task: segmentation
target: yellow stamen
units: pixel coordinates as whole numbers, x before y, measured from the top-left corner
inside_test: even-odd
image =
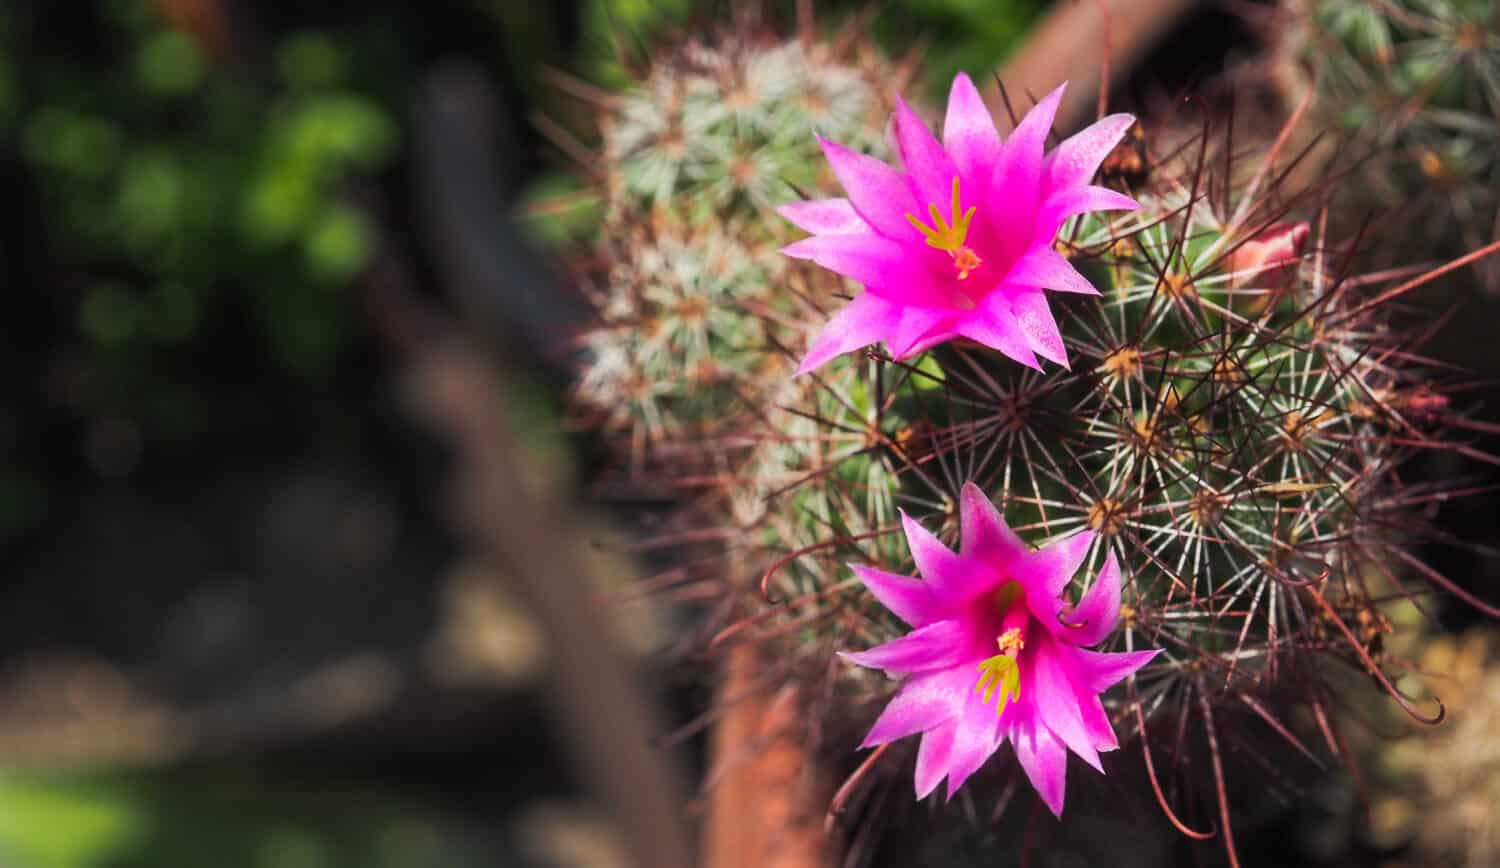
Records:
[[[1020,699],[1019,668],[1014,656],[1003,653],[994,657],[989,658],[979,664],[980,676],[976,689],[982,696],[982,702],[988,704],[998,685],[1000,689],[996,710],[997,716],[1002,714],[1009,701]]]
[[[960,180],[956,175],[953,180],[950,215],[945,219],[935,204],[929,203],[929,212],[934,223],[931,227],[909,212],[905,216],[924,236],[929,246],[948,252],[958,272],[958,279],[965,280],[971,272],[982,264],[981,258],[971,249],[965,246],[966,235],[977,207],[971,206],[961,214]]]
[[[1000,690],[996,711],[999,716],[1010,701],[1020,697],[1020,677],[1018,655],[1025,645],[1022,630],[1016,626],[1005,630],[996,637],[996,644],[1001,653],[979,663],[980,677],[975,691],[982,693],[982,701],[987,705],[998,686]],[[1021,588],[1017,582],[1009,581],[996,591],[995,598],[1001,611],[1006,611],[1021,595]]]

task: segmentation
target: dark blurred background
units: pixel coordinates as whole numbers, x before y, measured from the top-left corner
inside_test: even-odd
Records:
[[[619,834],[586,796],[539,696],[549,674],[546,641],[519,598],[459,541],[446,476],[453,458],[420,419],[404,355],[414,309],[454,321],[499,357],[526,466],[546,486],[574,499],[605,458],[587,434],[562,434],[568,327],[583,311],[547,247],[588,233],[588,201],[568,220],[531,217],[526,204],[576,189],[569,163],[533,121],[539,113],[578,127],[545,71],[561,68],[610,87],[625,80],[618,59],[668,30],[724,15],[729,3],[637,0],[255,3],[238,0],[25,0],[0,5],[0,277],[10,301],[0,353],[0,848],[3,868],[334,868],[338,866],[623,866]],[[994,70],[1046,7],[1042,0],[891,0],[876,5],[869,26],[894,52],[920,47],[928,87],[959,70]],[[1164,93],[1220,65],[1243,34],[1225,12],[1211,12],[1144,65]],[[669,622],[642,607],[620,607],[628,645],[656,675],[669,716],[685,721],[704,700],[701,686],[661,657]],[[618,582],[631,575],[604,511],[579,510],[578,543]],[[849,2],[826,5],[834,17],[859,11]]]
[[[538,697],[549,667],[542,633],[454,534],[447,449],[416,418],[403,358],[404,311],[430,309],[459,322],[505,361],[508,401],[532,470],[554,488],[575,492],[598,456],[587,438],[559,434],[568,324],[583,308],[558,279],[544,292],[487,293],[486,277],[523,271],[545,281],[549,266],[520,239],[559,240],[555,221],[510,219],[515,200],[570,190],[572,168],[534,129],[534,112],[573,110],[541,76],[551,66],[612,86],[624,80],[617,58],[663,32],[728,9],[678,0],[255,3],[238,0],[84,0],[0,4],[0,188],[8,205],[0,238],[0,277],[12,301],[0,343],[0,540],[5,568],[0,625],[0,865],[17,868],[619,865],[623,857],[616,832],[585,797]],[[966,34],[932,60],[937,73],[993,65],[1038,11],[1036,1],[914,0],[886,5],[872,24],[883,33]],[[643,653],[662,644],[662,628],[645,612],[622,611],[630,646]],[[579,545],[595,551],[606,522],[583,516]],[[700,697],[686,684],[668,694],[684,720]]]
[[[539,64],[572,65],[610,10],[565,3],[276,3],[94,0],[0,5],[0,187],[9,206],[0,240],[0,273],[13,306],[5,318],[0,398],[0,536],[5,566],[0,645],[0,863],[10,868],[85,866],[618,865],[611,830],[580,799],[535,696],[547,663],[538,631],[454,539],[441,488],[449,457],[412,416],[400,377],[401,355],[374,325],[369,298],[380,281],[438,305],[446,296],[429,229],[446,218],[424,213],[413,126],[443,69],[468,71],[508,128],[491,138],[488,212],[471,215],[502,249],[510,229],[506,202],[546,164],[524,120]],[[506,336],[526,333],[498,306],[472,328],[498,342],[514,364],[512,400],[538,465],[564,486],[573,460],[555,431],[560,355]],[[438,153],[430,161],[463,173],[462,157]]]

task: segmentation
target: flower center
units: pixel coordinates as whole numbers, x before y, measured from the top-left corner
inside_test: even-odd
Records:
[[[982,265],[982,259],[965,242],[970,224],[977,207],[971,206],[961,214],[960,178],[955,176],[953,180],[950,215],[945,219],[935,204],[929,203],[929,213],[934,223],[930,227],[913,214],[907,213],[906,217],[924,236],[929,246],[948,252],[951,258],[959,280],[966,280],[972,271]]]
[[[963,247],[952,252],[951,256],[955,267],[958,271],[958,280],[966,280],[971,271],[981,265],[982,261],[969,247]]]
[[[995,639],[1000,653],[979,663],[980,676],[975,691],[981,693],[983,703],[988,704],[999,688],[996,709],[997,716],[1002,714],[1009,702],[1020,698],[1020,674],[1018,656],[1025,646],[1024,631],[1028,616],[1023,601],[1017,609],[1017,604],[1022,596],[1022,589],[1016,581],[1008,581],[996,591],[993,599],[1002,616],[1002,629]]]

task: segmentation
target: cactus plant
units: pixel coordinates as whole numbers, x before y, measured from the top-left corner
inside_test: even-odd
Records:
[[[705,492],[682,522],[700,533],[663,538],[719,541],[719,551],[672,576],[672,581],[751,571],[761,579],[757,594],[729,581],[731,621],[712,633],[711,648],[756,641],[776,649],[774,676],[821,685],[816,734],[844,752],[893,692],[888,678],[836,663],[832,653],[896,640],[906,628],[862,587],[846,564],[911,574],[898,508],[949,544],[958,542],[959,490],[974,482],[1029,545],[1089,531],[1083,574],[1094,576],[1113,555],[1124,579],[1120,625],[1102,651],[1163,650],[1104,703],[1122,736],[1144,736],[1146,765],[1163,810],[1185,832],[1177,783],[1204,792],[1231,857],[1234,853],[1224,754],[1255,726],[1295,752],[1313,754],[1292,724],[1292,708],[1312,708],[1332,752],[1339,742],[1324,673],[1339,666],[1367,674],[1419,720],[1442,717],[1396,690],[1380,648],[1384,605],[1420,594],[1405,583],[1413,570],[1443,589],[1465,593],[1411,553],[1422,529],[1411,513],[1446,496],[1444,486],[1407,480],[1401,466],[1415,451],[1452,448],[1442,431],[1462,421],[1394,315],[1402,296],[1435,275],[1359,271],[1359,242],[1327,230],[1328,186],[1287,190],[1278,146],[1247,159],[1244,147],[1205,133],[1165,154],[1138,132],[1124,145],[1131,171],[1105,160],[1104,184],[1130,184],[1139,212],[1070,216],[1054,245],[1103,295],[1052,296],[1070,368],[1031,370],[982,345],[956,340],[898,360],[877,347],[846,354],[794,379],[792,365],[853,288],[824,271],[770,255],[793,236],[762,209],[779,194],[732,184],[734,168],[704,166],[735,149],[701,144],[721,129],[752,138],[796,184],[783,189],[814,197],[832,186],[810,144],[768,133],[779,110],[728,99],[698,120],[639,121],[651,134],[606,133],[611,278],[597,295],[602,325],[590,334],[581,397],[611,407],[613,423],[642,452],[668,444],[671,460],[644,475]],[[730,38],[727,48],[690,47],[642,85],[654,107],[688,106],[692,71],[744,42]],[[910,762],[909,752],[882,750],[858,769],[835,805],[846,808],[881,762]],[[718,304],[690,332],[680,316],[687,287]],[[878,149],[867,108],[845,140]],[[734,267],[706,266],[733,232]],[[654,288],[649,277],[676,266],[674,295]],[[627,382],[653,402],[635,407]],[[659,155],[670,144],[676,168]]]
[[[752,18],[741,18],[736,25],[655,53],[634,87],[600,101],[602,196],[606,203],[600,257],[608,266],[593,284],[599,323],[582,337],[589,350],[577,393],[582,406],[604,410],[608,428],[628,432],[638,455],[687,431],[724,427],[747,408],[761,406],[789,372],[785,358],[768,348],[795,338],[794,325],[844,290],[840,282],[788,264],[773,252],[796,237],[795,230],[763,219],[772,206],[830,186],[832,177],[821,165],[813,131],[840,138],[868,150],[880,150],[889,86],[907,77],[851,29],[829,42],[787,41]],[[790,300],[781,288],[799,284],[805,294]]]
[[[1416,236],[1430,245],[1458,239],[1471,250],[1500,238],[1500,40],[1500,5],[1490,0],[1400,0],[1302,0],[1289,6],[1294,26],[1282,28],[1292,42],[1290,50],[1307,64],[1316,88],[1315,108],[1336,130],[1353,140],[1354,152],[1367,158],[1360,174],[1367,194],[1362,206],[1403,207],[1410,225],[1423,228]],[[1500,289],[1500,274],[1491,263],[1478,266],[1490,291]]]
[[[843,513],[865,518],[866,534],[783,498],[767,511],[805,515],[806,556],[770,574],[768,586],[790,624],[825,620],[828,632],[853,645],[895,638],[898,628],[836,566],[840,560],[869,561],[896,572],[910,565],[859,538],[897,530],[887,516],[898,503],[954,541],[958,484],[971,479],[993,494],[1012,526],[1033,542],[1087,528],[1096,534],[1085,570],[1097,572],[1110,552],[1119,555],[1126,577],[1124,621],[1113,647],[1166,649],[1135,681],[1131,700],[1114,706],[1136,729],[1155,717],[1198,726],[1220,765],[1211,709],[1222,704],[1249,710],[1295,741],[1272,709],[1293,694],[1328,711],[1313,673],[1333,660],[1364,668],[1417,717],[1424,714],[1395,690],[1375,659],[1367,629],[1387,595],[1401,596],[1404,563],[1449,586],[1406,549],[1419,532],[1406,513],[1438,493],[1402,479],[1400,465],[1415,449],[1444,447],[1433,426],[1452,417],[1445,398],[1416,365],[1406,336],[1389,323],[1393,302],[1422,279],[1375,292],[1380,277],[1350,274],[1355,250],[1286,215],[1324,192],[1278,190],[1271,160],[1218,177],[1225,156],[1202,140],[1195,158],[1159,166],[1140,191],[1141,212],[1108,220],[1093,214],[1070,221],[1056,246],[1106,289],[1102,300],[1067,297],[1059,307],[1072,370],[1043,373],[1019,367],[975,345],[946,344],[913,366],[874,353],[862,383],[889,411],[861,427],[866,446],[855,457],[884,464],[884,473],[841,473],[838,463],[806,474],[801,487],[842,493],[840,476],[879,477]],[[821,419],[824,436],[853,428],[841,416],[793,408],[801,417]],[[849,680],[879,694],[885,685],[849,672]],[[836,396],[856,389],[831,382],[819,385]]]

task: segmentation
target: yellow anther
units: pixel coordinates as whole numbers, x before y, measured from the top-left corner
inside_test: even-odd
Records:
[[[1014,658],[1018,652],[1024,648],[1024,640],[1018,628],[1009,628],[997,637],[997,646],[1002,653]]]
[[[962,247],[951,254],[955,267],[959,270],[958,279],[965,280],[973,269],[981,265],[982,261],[970,248]]]

